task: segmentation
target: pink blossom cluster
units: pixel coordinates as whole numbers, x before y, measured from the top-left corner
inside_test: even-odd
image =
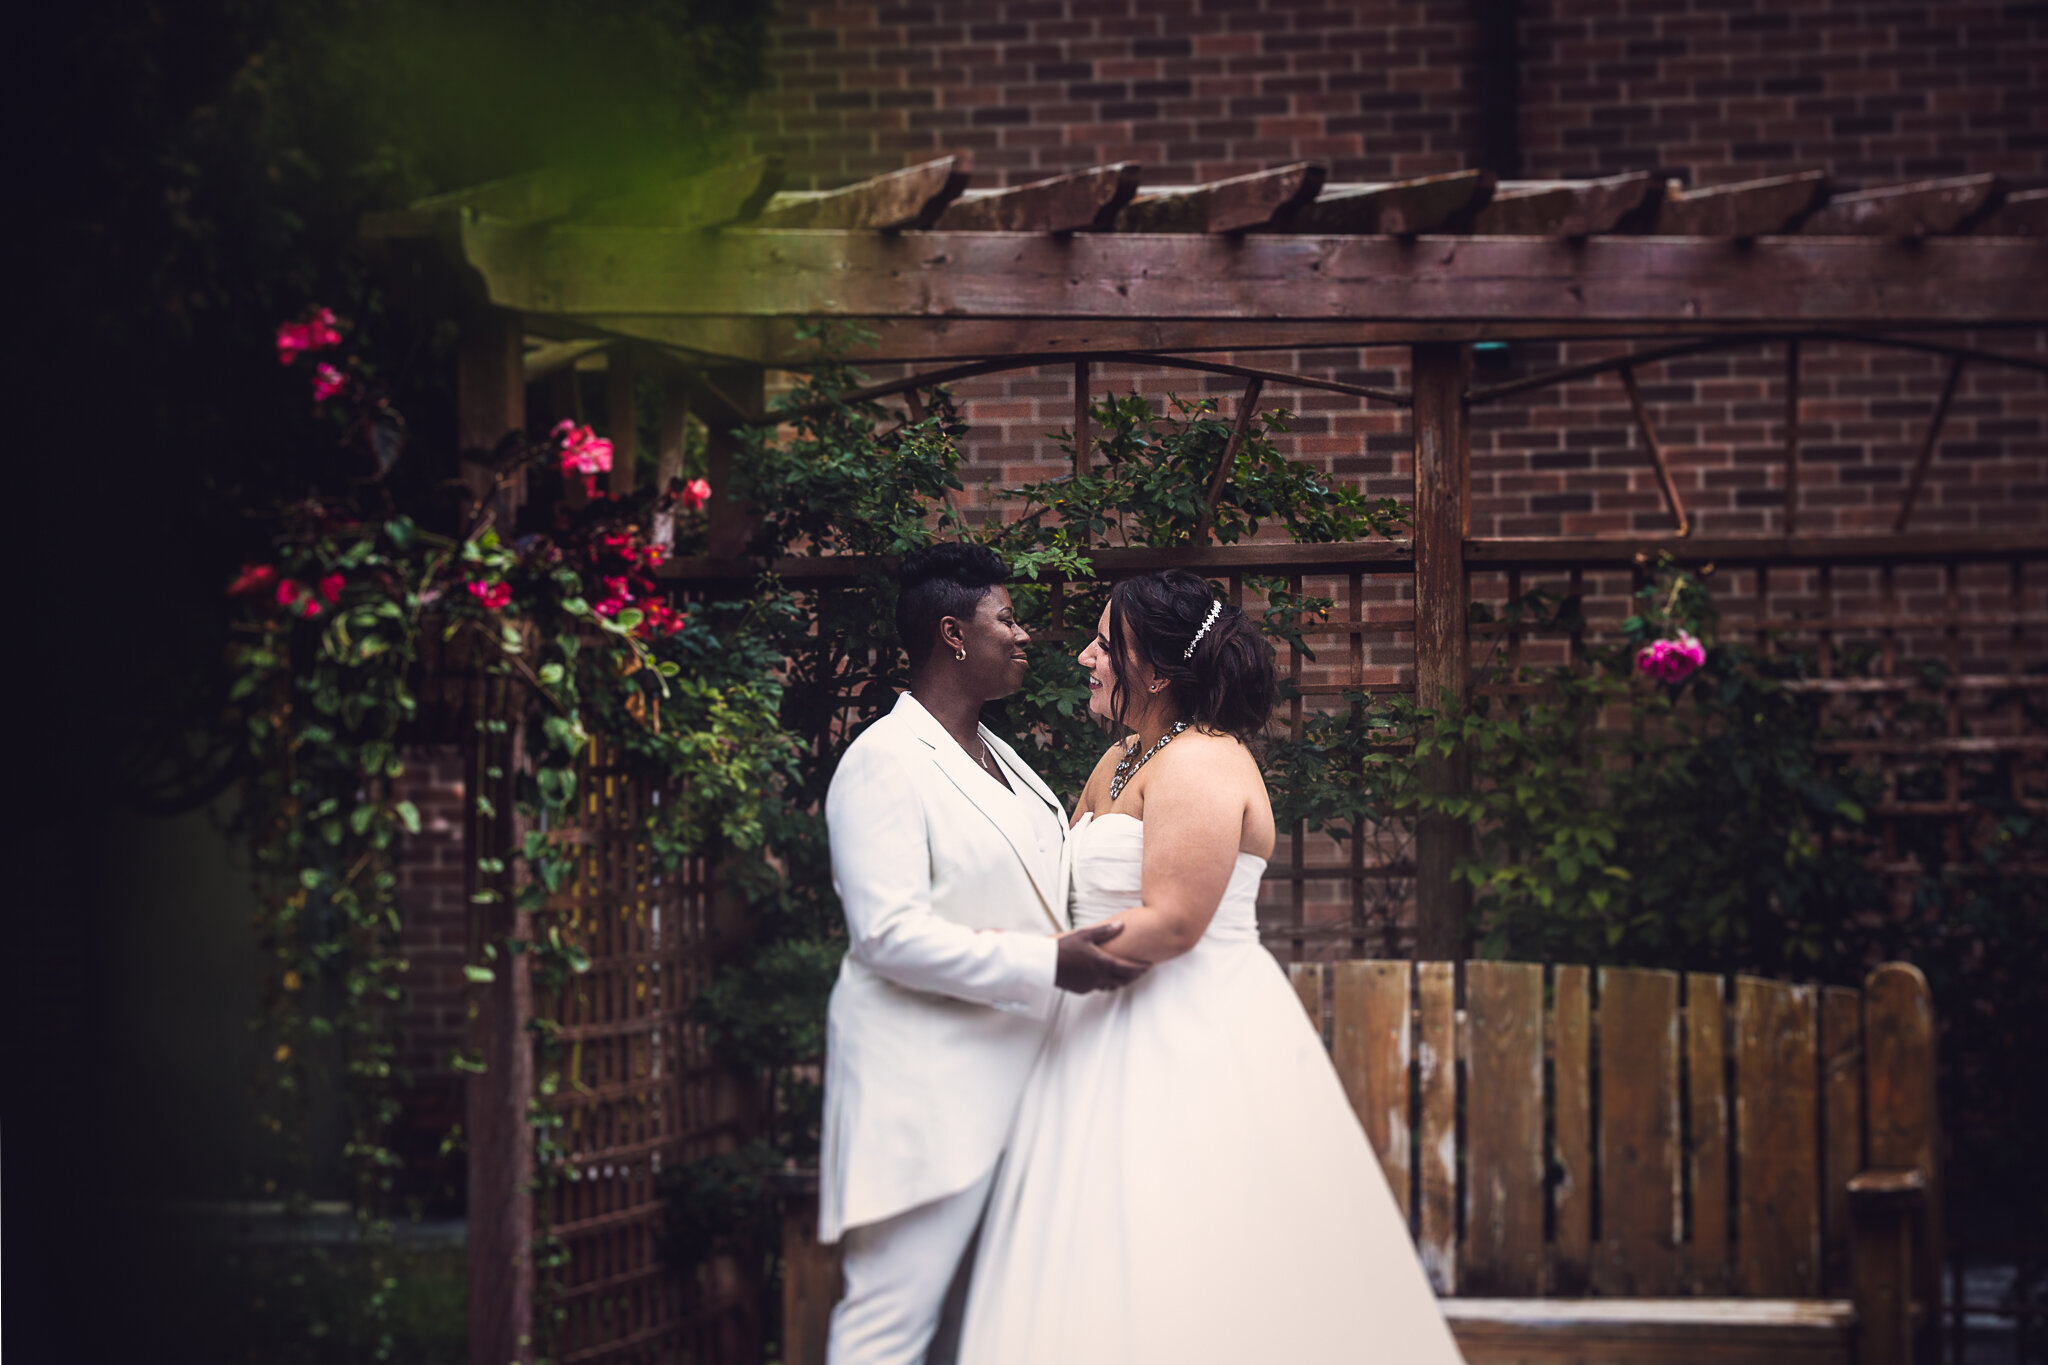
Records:
[[[1685,630],[1678,630],[1675,639],[1658,639],[1638,652],[1636,663],[1638,671],[1667,683],[1680,683],[1704,665],[1705,651],[1701,643]]]
[[[324,402],[344,391],[348,386],[347,376],[335,366],[323,361],[317,367],[314,373],[312,388],[315,403]]]
[[[509,603],[512,597],[512,589],[510,584],[504,582],[488,583],[474,581],[467,584],[467,589],[478,601],[485,610],[494,612],[500,610]]]
[[[303,322],[288,322],[280,325],[276,334],[276,347],[280,365],[290,365],[300,354],[321,350],[340,343],[341,339],[336,317],[330,309],[322,307],[310,319]]]
[[[227,590],[229,596],[257,595],[274,587],[273,597],[276,605],[304,617],[311,618],[337,603],[347,581],[341,573],[329,573],[310,586],[288,577],[280,577],[275,566],[266,564],[248,564],[242,568]]]
[[[586,494],[596,496],[595,475],[611,470],[613,461],[613,446],[610,441],[596,436],[590,427],[565,420],[553,427],[551,435],[561,443],[560,458],[562,471],[565,475],[573,473],[583,476]]]
[[[712,491],[708,481],[702,478],[688,480],[678,495],[678,501],[683,508],[694,511],[702,509],[708,501]]]

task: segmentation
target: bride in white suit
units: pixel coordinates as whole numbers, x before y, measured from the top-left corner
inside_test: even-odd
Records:
[[[827,1357],[833,1365],[891,1365],[925,1361],[949,1286],[970,1246],[1025,1083],[1054,1012],[1058,990],[1085,992],[1124,985],[1146,970],[1099,947],[1122,931],[1107,924],[1069,935],[1065,875],[1066,815],[1059,800],[1009,746],[977,723],[981,706],[1022,686],[1028,635],[1016,621],[1001,560],[985,547],[948,543],[915,552],[903,563],[896,624],[911,662],[911,689],[850,745],[833,777],[826,804],[834,878],[847,920],[850,946],[829,1006],[820,1189],[819,1239],[844,1244],[845,1293],[834,1311]]]

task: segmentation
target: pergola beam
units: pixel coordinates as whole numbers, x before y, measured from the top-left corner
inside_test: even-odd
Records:
[[[2048,245],[2019,238],[1925,240],[1764,238],[1747,245],[1700,239],[1619,237],[1566,241],[1549,239],[1079,234],[1069,237],[968,233],[898,234],[751,231],[713,235],[579,226],[510,230],[472,219],[461,226],[460,247],[496,305],[533,317],[858,319],[862,320],[1150,322],[1161,325],[1160,350],[1231,346],[1259,322],[1343,322],[1413,328],[1417,340],[1445,324],[1711,330],[1768,327],[1820,328],[2037,325],[2048,320],[2048,294],[2013,282],[2048,277]]]

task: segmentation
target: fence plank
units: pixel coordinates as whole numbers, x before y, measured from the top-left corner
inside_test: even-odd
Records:
[[[1672,972],[1601,968],[1598,1029],[1601,1228],[1593,1268],[1594,1292],[1605,1295],[1661,1297],[1675,1292],[1677,1227],[1679,1217],[1677,991],[1678,977]]]
[[[1419,1242],[1422,1262],[1438,1294],[1457,1293],[1456,1252],[1456,1077],[1454,963],[1438,961],[1417,964],[1420,1024],[1417,1050],[1421,1093]]]
[[[1738,1197],[1736,1285],[1741,1294],[1763,1297],[1812,1297],[1819,1292],[1819,1187],[1817,1166],[1816,999],[1814,988],[1739,976],[1735,988]]]
[[[1462,1292],[1478,1295],[1531,1296],[1542,1292],[1544,1253],[1544,1211],[1542,969],[1538,964],[1474,962],[1467,965],[1466,1218]]]
[[[1863,1053],[1861,993],[1852,989],[1829,987],[1823,992],[1821,1018],[1822,1152],[1822,1274],[1825,1293],[1845,1298],[1850,1293],[1851,1263],[1848,1181],[1864,1168],[1863,1141]]]
[[[1925,977],[1909,964],[1887,963],[1872,971],[1865,985],[1865,1081],[1868,1109],[1868,1163],[1874,1169],[1918,1169],[1927,1175],[1925,1213],[1915,1230],[1913,1250],[1914,1296],[1924,1305],[1939,1304],[1941,1189],[1936,1158],[1939,1133],[1935,1083],[1936,1032],[1931,999]],[[1939,1313],[1929,1312],[1923,1324],[1917,1359],[1929,1359],[1938,1348]]]
[[[1586,1294],[1590,1281],[1594,1181],[1591,1096],[1590,970],[1582,966],[1561,966],[1555,969],[1553,1019],[1554,1147],[1552,1161],[1552,1194],[1554,1221],[1550,1293],[1574,1297]]]
[[[1729,1123],[1726,1066],[1726,1014],[1722,978],[1707,973],[1687,976],[1687,1050],[1690,1121],[1686,1147],[1691,1184],[1690,1283],[1694,1294],[1725,1295],[1730,1279],[1730,1234]]]
[[[1348,1096],[1404,1216],[1413,1224],[1410,1104],[1410,1066],[1413,1055],[1410,963],[1395,961],[1345,961],[1333,966],[1333,1059]]]
[[[1290,980],[1312,1026],[1320,1039],[1324,1034],[1323,1001],[1323,985],[1324,965],[1317,963],[1294,963],[1287,966]]]

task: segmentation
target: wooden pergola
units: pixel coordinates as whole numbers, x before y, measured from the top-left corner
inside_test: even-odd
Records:
[[[855,362],[907,368],[866,395],[879,398],[973,375],[1056,364],[1074,367],[1076,451],[1084,451],[1091,366],[1131,363],[1241,378],[1239,426],[1271,388],[1316,389],[1410,410],[1414,445],[1413,537],[1401,541],[1097,551],[1097,570],[1113,575],[1173,563],[1217,574],[1413,574],[1416,695],[1463,701],[1472,690],[1469,580],[1474,571],[1623,568],[1663,549],[1688,562],[1819,567],[1997,561],[2019,566],[2048,560],[2048,531],[1907,533],[1962,371],[1981,364],[2048,374],[2048,362],[1983,337],[2048,327],[2048,191],[2011,192],[1989,175],[1834,194],[1820,171],[1689,191],[1647,174],[1568,182],[1502,182],[1477,170],[1390,184],[1337,184],[1306,163],[1208,184],[1146,187],[1136,165],[1110,165],[1017,187],[977,191],[955,157],[827,193],[779,193],[780,166],[762,160],[631,193],[576,175],[540,174],[431,200],[366,223],[371,239],[458,285],[462,301],[461,434],[481,496],[491,483],[480,456],[525,422],[525,391],[603,350],[615,395],[651,368],[667,377],[660,478],[679,470],[686,411],[708,427],[715,500],[708,556],[668,566],[679,583],[743,577],[744,509],[723,501],[737,427],[769,420],[764,374],[805,368],[820,357],[801,329],[820,318],[860,324],[877,339]],[[1603,372],[1619,376],[1672,519],[1668,535],[1596,538],[1476,539],[1469,531],[1470,412],[1475,406]],[[1799,533],[1799,347],[1824,340],[1930,351],[1949,361],[1889,536],[1820,537]],[[1762,342],[1782,346],[1787,365],[1782,536],[1694,537],[1634,371],[1685,355]],[[1467,837],[1454,824],[1425,822],[1415,833],[1416,956],[1455,958],[1465,897],[1451,873]],[[1412,387],[1396,392],[1249,363],[1257,351],[1408,346]],[[1484,387],[1472,383],[1470,346],[1501,340],[1617,342],[1614,356]],[[497,1327],[473,1317],[473,1348],[510,1360],[519,1289],[484,1280]],[[504,1070],[485,1083],[504,1119],[521,1113],[531,1089],[507,1042]],[[795,582],[842,581],[862,567],[824,557],[776,566]],[[520,1226],[486,1210],[472,1235],[516,1245]],[[632,486],[631,431],[620,429],[613,490]],[[1441,760],[1427,780],[1456,785],[1458,770]],[[1329,632],[1360,637],[1355,612]]]

